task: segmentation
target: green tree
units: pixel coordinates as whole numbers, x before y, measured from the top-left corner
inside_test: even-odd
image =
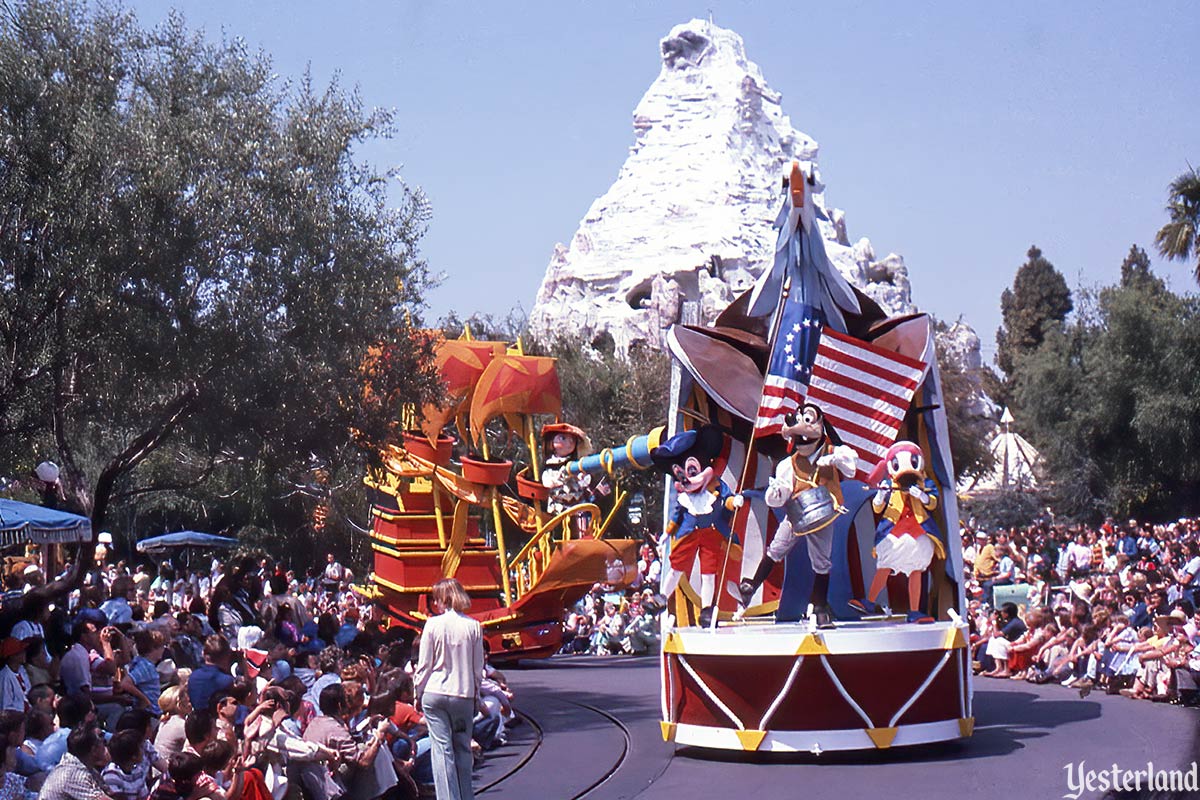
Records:
[[[1001,297],[1002,325],[997,334],[997,364],[1010,380],[1013,376],[1022,357],[1037,349],[1049,329],[1060,328],[1073,306],[1070,292],[1064,278],[1044,256],[1039,248],[1032,245],[1027,254],[1027,261],[1018,269],[1012,287],[1004,291]]]
[[[1148,285],[1152,284],[1159,289],[1166,288],[1161,279],[1154,275],[1151,269],[1150,260],[1145,250],[1135,244],[1130,247],[1129,252],[1120,267],[1120,286],[1127,287],[1144,284]]]
[[[1195,260],[1193,276],[1200,284],[1200,173],[1194,167],[1176,178],[1170,185],[1166,210],[1170,219],[1156,234],[1155,241],[1160,254],[1172,260],[1184,261]]]
[[[131,13],[64,0],[31,0],[5,7],[0,26],[0,323],[5,365],[0,371],[0,467],[19,473],[48,455],[61,465],[69,505],[91,516],[96,531],[117,518],[115,504],[143,500],[156,492],[183,492],[216,482],[237,492],[258,482],[279,497],[311,482],[305,475],[353,473],[387,435],[398,401],[431,398],[436,391],[427,344],[410,329],[406,311],[418,306],[427,278],[416,248],[428,216],[423,196],[353,158],[357,145],[390,133],[390,115],[365,110],[358,96],[334,84],[320,91],[307,79],[281,84],[265,55],[248,52],[239,40],[210,44],[175,16],[155,30],[142,30]]]
[[[968,362],[967,356],[939,342],[937,353],[938,367],[955,471],[958,477],[976,477],[987,473],[993,467],[994,459],[988,447],[989,437],[995,429],[995,419],[990,415],[992,407],[987,398],[985,385],[986,373],[981,364]],[[940,340],[950,329],[943,321],[935,320],[934,329]]]
[[[1014,388],[1031,438],[1048,462],[1056,480],[1055,492],[1067,513],[1092,517],[1103,511],[1123,515],[1135,514],[1163,518],[1195,513],[1200,492],[1200,302],[1172,294],[1151,274],[1152,280],[1135,280],[1087,296],[1077,322],[1065,331],[1052,331],[1038,349],[1022,362]]]
[[[631,436],[643,434],[667,422],[667,403],[670,393],[670,359],[665,353],[642,347],[634,347],[627,358],[620,357],[613,348],[595,349],[583,341],[561,339],[547,348],[558,360],[557,366],[563,393],[563,415],[565,420],[584,428],[597,449],[626,443]],[[663,480],[661,474],[652,470],[626,470],[618,477],[630,494],[642,492],[646,498],[645,517],[650,520],[661,520]]]

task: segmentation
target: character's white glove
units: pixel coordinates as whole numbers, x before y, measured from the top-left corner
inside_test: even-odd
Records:
[[[909,495],[924,504],[929,502],[929,495],[924,490],[917,486],[913,486],[908,489]]]
[[[890,490],[887,488],[881,488],[876,491],[874,502],[875,504],[880,505],[886,503]]]
[[[772,507],[778,507],[784,505],[789,498],[791,493],[791,486],[789,482],[772,476],[769,480],[767,489],[765,493],[765,499],[768,505]]]
[[[745,496],[739,494],[733,495],[730,499],[730,505],[735,509],[739,509],[744,505],[745,501]]]
[[[816,465],[821,468],[830,466],[830,465],[834,464],[835,459],[834,455],[831,453],[822,456],[817,459]]]

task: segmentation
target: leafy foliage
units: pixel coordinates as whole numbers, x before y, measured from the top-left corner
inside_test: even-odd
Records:
[[[1002,325],[997,334],[997,363],[1006,376],[1012,377],[1020,358],[1038,348],[1049,331],[1060,328],[1073,307],[1071,295],[1064,278],[1044,256],[1039,248],[1032,245],[1027,254],[1028,259],[1018,270],[1012,287],[1003,292],[1001,298]]]
[[[1062,511],[1077,516],[1097,516],[1102,510],[1119,515],[1176,516],[1197,511],[1200,478],[1200,302],[1169,293],[1158,279],[1150,274],[1087,296],[1077,322],[1065,331],[1050,330],[1041,346],[1020,363],[1013,391],[1030,436],[1055,473],[1057,501]]]
[[[988,473],[993,465],[994,459],[988,447],[989,437],[995,428],[995,420],[981,410],[986,405],[983,367],[973,368],[946,348],[938,347],[937,352],[938,367],[955,471],[958,477],[976,477]],[[948,330],[944,322],[937,320],[934,329],[940,334]]]
[[[1166,209],[1170,220],[1157,232],[1155,239],[1160,254],[1170,259],[1182,261],[1195,260],[1193,276],[1200,284],[1200,171],[1192,168],[1176,178],[1170,185],[1168,203]]]
[[[611,349],[595,350],[582,341],[561,339],[549,346],[549,354],[555,356],[563,392],[563,417],[585,429],[597,449],[609,446],[623,445],[631,436],[644,434],[666,422],[670,392],[670,359],[666,354],[647,348],[633,348],[627,358],[622,358]],[[631,495],[641,491],[646,497],[645,518],[653,520],[661,519],[663,479],[658,472],[626,470],[619,476],[623,486]]]
[[[414,335],[405,312],[417,306],[428,278],[416,247],[429,215],[423,195],[354,159],[355,146],[391,132],[390,115],[365,110],[359,97],[335,84],[318,90],[307,76],[294,85],[278,81],[265,54],[250,53],[239,40],[210,44],[174,16],[156,30],[142,30],[130,13],[63,0],[33,0],[9,7],[0,25],[0,315],[0,343],[8,359],[0,375],[0,467],[20,471],[50,455],[63,467],[69,501],[104,527],[110,506],[166,490],[203,507],[221,506],[221,520],[264,523],[317,466],[325,477],[361,473],[362,456],[386,438],[399,401],[429,398],[436,392],[427,343]],[[290,518],[303,526],[306,514],[296,507]]]

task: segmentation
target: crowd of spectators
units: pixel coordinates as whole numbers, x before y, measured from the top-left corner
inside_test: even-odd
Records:
[[[986,677],[1058,684],[1075,689],[1084,697],[1094,689],[1135,698],[1197,706],[1200,701],[1200,519],[1181,519],[1170,524],[1118,523],[1110,518],[1097,527],[1040,523],[1027,528],[987,532],[966,526],[962,532],[971,637],[976,672]]]
[[[597,584],[570,608],[564,610],[563,624],[564,634],[562,653],[602,655],[643,655],[657,652],[660,641],[659,615],[665,606],[665,599],[658,594],[661,564],[655,549],[647,544],[640,547],[637,576],[630,586],[623,589],[604,584]]]
[[[326,567],[301,578],[274,562],[206,563],[204,569],[176,569],[170,564],[102,565],[88,575],[83,587],[58,607],[31,596],[23,603],[28,614],[0,637],[0,730],[6,749],[0,772],[0,800],[167,800],[209,798],[216,800],[330,800],[433,796],[428,730],[413,687],[420,637],[385,623],[382,612],[351,589],[352,575],[330,556]],[[476,757],[506,742],[506,728],[517,722],[505,676],[486,662],[474,721],[472,750]],[[22,583],[5,598],[13,603],[44,580],[37,568],[20,571]]]

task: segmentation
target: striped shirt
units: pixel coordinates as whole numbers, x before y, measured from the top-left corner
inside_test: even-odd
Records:
[[[38,795],[39,800],[96,800],[107,796],[97,773],[88,767],[70,752],[64,754],[58,765],[50,771]]]

